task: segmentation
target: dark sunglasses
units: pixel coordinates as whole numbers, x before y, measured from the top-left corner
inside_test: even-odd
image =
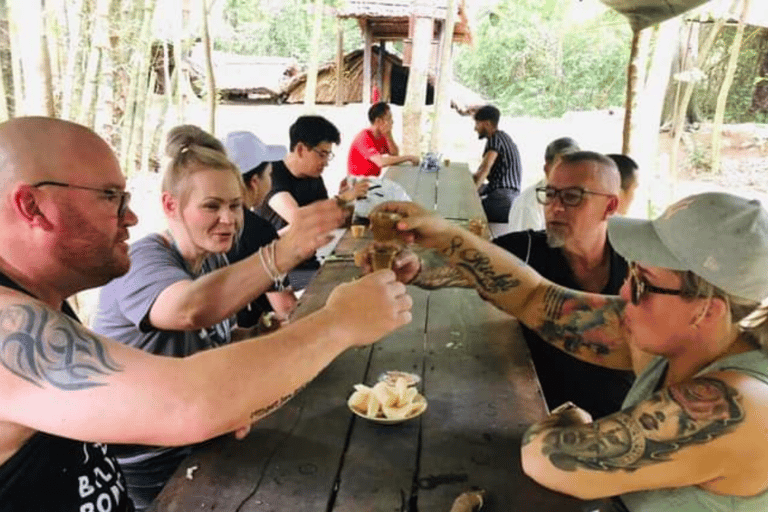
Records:
[[[536,197],[538,202],[543,205],[550,205],[555,199],[559,197],[563,205],[575,207],[581,204],[585,196],[589,194],[609,197],[613,195],[589,190],[579,187],[571,187],[560,189],[548,186],[536,188]]]
[[[104,194],[108,200],[118,199],[118,203],[117,214],[118,218],[123,218],[127,210],[131,195],[129,192],[115,189],[104,189],[84,186],[74,185],[62,182],[52,181],[42,181],[32,185],[32,187],[38,188],[42,186],[54,186],[94,191]]]
[[[651,293],[670,295],[683,295],[683,291],[678,289],[672,289],[659,287],[649,284],[641,275],[637,268],[636,263],[632,262],[629,266],[629,274],[630,284],[631,300],[634,305],[638,305],[642,299],[646,294]]]

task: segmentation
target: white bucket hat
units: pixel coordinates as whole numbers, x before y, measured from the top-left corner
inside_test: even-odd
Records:
[[[629,261],[635,261],[654,266],[676,270],[691,271],[729,294],[761,303],[768,295],[768,213],[757,200],[748,200],[728,193],[710,192],[687,197],[669,206],[661,216],[654,220],[647,220],[616,217],[609,219],[609,239],[615,250]]]
[[[240,169],[243,174],[247,173],[255,168],[263,162],[271,162],[280,160],[287,154],[287,150],[285,146],[277,145],[266,145],[257,137],[253,133],[246,131],[235,131],[227,134],[224,143],[228,156]]]

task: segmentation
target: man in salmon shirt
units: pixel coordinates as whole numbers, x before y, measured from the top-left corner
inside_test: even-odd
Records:
[[[361,131],[354,139],[351,144],[348,159],[348,174],[355,176],[363,176],[376,177],[380,175],[382,167],[399,164],[405,162],[410,162],[414,165],[419,165],[419,157],[412,155],[399,155],[399,149],[392,136],[393,118],[389,105],[383,101],[371,106],[368,112],[368,117],[372,126]]]

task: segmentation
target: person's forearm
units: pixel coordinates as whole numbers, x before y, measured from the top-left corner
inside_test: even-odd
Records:
[[[390,152],[389,154],[393,156],[398,156],[399,154],[399,148],[394,139],[390,132],[387,136],[387,140]]]
[[[181,318],[186,318],[186,325],[179,326],[179,330],[189,330],[209,327],[233,315],[254,299],[271,288],[274,284],[272,277],[265,268],[265,264],[272,261],[272,251],[268,245],[261,249],[264,260],[262,264],[262,255],[256,253],[236,263],[201,276],[189,283],[182,296],[178,298],[177,308]],[[277,240],[274,253],[276,269],[270,267],[270,272],[278,271],[285,274],[299,262],[289,249],[285,247],[283,241]]]
[[[381,158],[382,163],[381,167],[389,166],[393,165],[397,165],[404,162],[410,161],[412,157],[409,155],[383,155],[379,158]]]
[[[417,286],[424,289],[436,289],[450,287],[474,288],[474,282],[471,281],[457,269],[449,265],[444,258],[442,258],[432,252],[425,252],[420,259],[420,267],[419,271],[410,284]]]
[[[203,351],[182,360],[179,369],[179,381],[184,383],[170,392],[182,394],[178,403],[185,404],[181,417],[173,418],[187,427],[183,438],[177,440],[179,444],[196,443],[231,431],[270,414],[294,396],[326,366],[350,345],[355,333],[348,325],[333,318],[323,309],[267,335],[210,351]]]

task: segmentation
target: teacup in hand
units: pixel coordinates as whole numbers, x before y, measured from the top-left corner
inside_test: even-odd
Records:
[[[399,249],[393,246],[378,246],[373,249],[371,256],[372,267],[374,271],[385,269],[392,269],[396,255]]]
[[[397,234],[396,225],[402,219],[402,215],[392,212],[385,212],[374,212],[369,216],[371,229],[375,241],[382,242],[390,241],[396,239]]]

